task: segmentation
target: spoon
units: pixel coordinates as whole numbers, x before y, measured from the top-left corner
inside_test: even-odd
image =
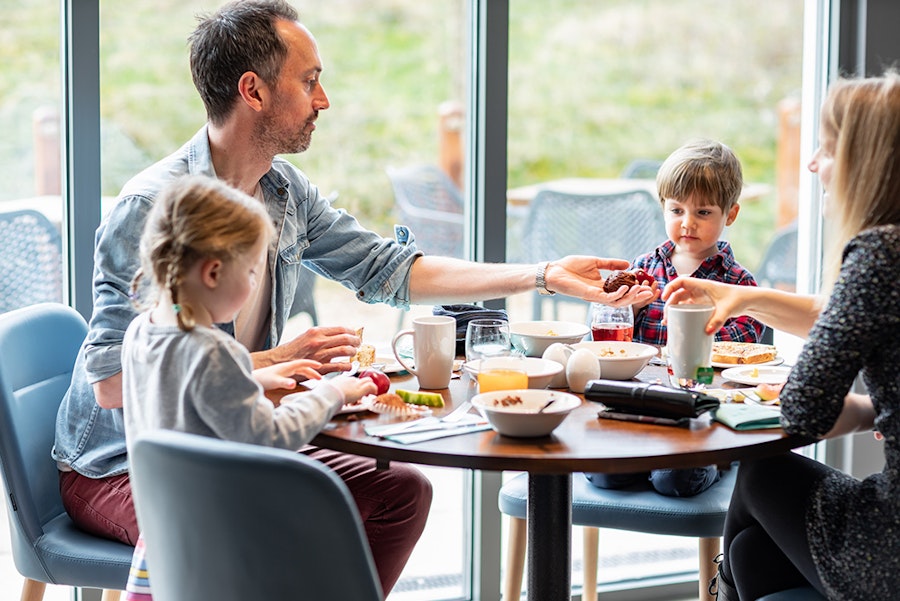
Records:
[[[546,402],[537,412],[538,414],[542,413],[552,404],[557,400],[554,398],[552,398]]]

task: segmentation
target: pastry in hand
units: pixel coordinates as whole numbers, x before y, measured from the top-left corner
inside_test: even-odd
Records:
[[[369,344],[361,344],[358,348],[356,354],[350,358],[350,362],[358,362],[360,368],[371,366],[375,361],[375,347]],[[364,328],[359,328],[355,331],[357,335],[362,341]]]

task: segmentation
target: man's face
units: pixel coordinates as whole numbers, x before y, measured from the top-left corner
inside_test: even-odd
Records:
[[[319,81],[322,68],[315,41],[309,32],[298,23],[287,21],[278,21],[276,28],[288,47],[288,52],[276,85],[272,90],[272,102],[258,125],[254,142],[262,147],[271,149],[273,155],[303,152],[309,148],[319,111],[327,109],[330,105],[326,94]]]

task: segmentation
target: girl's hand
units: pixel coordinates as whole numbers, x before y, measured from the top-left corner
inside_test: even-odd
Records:
[[[329,380],[328,383],[339,390],[344,395],[344,404],[353,404],[357,402],[364,396],[377,393],[377,387],[371,378],[360,378],[343,375],[339,375]]]
[[[321,375],[317,370],[321,368],[321,363],[313,360],[299,359],[275,364],[253,370],[253,376],[262,386],[264,390],[286,389],[291,390],[296,388],[298,381],[310,379],[321,379]]]

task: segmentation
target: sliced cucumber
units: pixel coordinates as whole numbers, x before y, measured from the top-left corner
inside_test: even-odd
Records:
[[[394,391],[407,403],[432,407],[440,408],[445,406],[442,395],[438,393],[420,391],[416,392],[400,389]]]

